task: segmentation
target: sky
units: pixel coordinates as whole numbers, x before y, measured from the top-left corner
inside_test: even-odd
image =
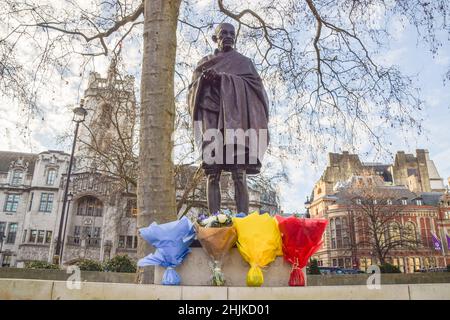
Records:
[[[428,149],[445,184],[450,176],[450,142],[449,135],[450,113],[450,91],[449,84],[445,85],[443,81],[444,73],[450,69],[450,42],[446,41],[437,56],[433,57],[427,44],[417,42],[417,36],[411,28],[394,23],[391,30],[394,36],[388,50],[382,52],[377,58],[385,63],[399,66],[403,73],[414,76],[421,91],[421,96],[425,101],[425,110],[424,133],[420,136],[409,134],[405,136],[399,133],[391,136],[392,145],[386,147],[390,153],[382,154],[373,154],[369,145],[362,145],[360,154],[367,151],[369,155],[360,157],[363,162],[375,162],[391,163],[396,152],[402,150],[408,153],[415,153],[415,149]],[[24,121],[27,116],[15,102],[6,97],[0,96],[0,150],[27,152],[39,152],[50,149],[70,151],[70,146],[68,142],[61,143],[59,137],[64,134],[70,134],[73,129],[71,110],[79,101],[86,86],[86,78],[81,79],[75,75],[69,75],[63,80],[53,77],[48,80],[49,91],[39,97],[39,103],[46,106],[46,112],[36,116],[28,122]],[[282,209],[286,212],[304,212],[304,202],[327,165],[328,153],[318,154],[318,162],[312,164],[307,156],[297,159],[292,157],[285,162],[288,169],[289,183],[280,183],[277,187],[280,193]],[[139,85],[139,76],[135,68],[142,62],[139,48],[130,46],[123,52],[126,71],[137,77],[137,88]],[[92,69],[105,75],[108,65],[108,59],[100,58],[92,65]],[[446,34],[438,35],[445,40]],[[25,56],[27,48],[23,48]]]

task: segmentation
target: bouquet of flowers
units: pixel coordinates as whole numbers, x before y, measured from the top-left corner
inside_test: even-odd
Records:
[[[261,215],[257,212],[254,212],[243,218],[234,219],[234,225],[236,229],[238,238],[237,243],[238,250],[243,258],[251,265],[247,277],[247,286],[262,286],[264,279],[261,268],[275,260],[276,256],[282,256],[282,246],[280,233],[278,229],[276,220],[267,213]]]
[[[197,233],[197,238],[208,255],[210,257],[211,261],[210,265],[212,270],[212,284],[216,286],[220,286],[224,285],[225,281],[224,275],[222,271],[222,263],[223,259],[235,243],[237,238],[236,231],[232,225],[232,217],[231,212],[223,211],[210,216],[200,215],[195,226]]]
[[[188,218],[184,217],[179,220],[159,225],[154,221],[150,226],[139,230],[141,236],[150,244],[156,248],[155,252],[146,256],[138,261],[138,266],[141,267],[151,265],[159,265],[166,268],[162,281],[162,285],[179,285],[181,281],[180,277],[174,268],[182,263],[187,254],[191,251],[189,247],[195,237],[195,231],[192,223]]]
[[[304,286],[305,284],[304,275],[302,270],[306,265],[310,257],[319,249],[322,244],[322,236],[325,230],[328,221],[325,219],[304,219],[293,216],[286,218],[277,215],[276,218],[278,221],[278,226],[282,236],[284,258],[287,262],[291,263],[293,267],[290,275],[289,284],[291,286]]]

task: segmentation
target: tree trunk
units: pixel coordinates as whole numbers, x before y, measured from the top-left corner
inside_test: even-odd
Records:
[[[146,227],[152,222],[163,223],[176,219],[176,199],[172,155],[173,145],[172,136],[174,129],[175,106],[174,97],[174,77],[176,53],[176,33],[179,10],[181,0],[145,0],[144,13],[143,54],[141,86],[140,141],[138,186],[137,191],[138,211],[137,224],[138,228]],[[153,249],[140,237],[138,243],[138,257],[141,258],[150,253]],[[151,279],[151,269],[140,268],[137,279],[138,283],[149,283]]]

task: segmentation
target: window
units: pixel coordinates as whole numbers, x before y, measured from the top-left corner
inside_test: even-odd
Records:
[[[330,223],[331,239],[331,248],[334,249],[336,248],[336,235],[335,219],[331,219]]]
[[[400,240],[400,228],[398,224],[398,223],[394,223],[396,222],[390,224],[388,241],[391,243],[398,243]]]
[[[31,192],[30,201],[28,211],[31,211],[33,200],[34,196],[34,192]]]
[[[333,259],[332,261],[333,265],[333,267],[337,267],[337,259]]]
[[[435,257],[430,257],[430,266],[432,267],[436,267],[437,266],[436,262]]]
[[[339,217],[331,219],[330,223],[331,239],[331,248],[336,249],[345,248],[350,246],[350,241],[348,229],[348,221],[346,217]]]
[[[137,203],[136,199],[130,199],[128,200],[127,201],[126,212],[126,216],[129,217],[133,217],[137,216]]]
[[[100,237],[101,232],[101,228],[99,227],[94,227],[94,232],[93,237],[96,238],[100,238],[101,236]]]
[[[137,247],[137,245],[138,241],[137,236],[134,236],[134,240],[133,247],[135,250]]]
[[[30,235],[29,242],[31,243],[35,243],[37,238],[37,230],[30,230]]]
[[[2,261],[2,267],[10,267],[11,265],[11,255],[9,254],[5,255],[4,253]]]
[[[102,216],[103,210],[103,205],[101,201],[94,197],[88,196],[81,198],[78,203],[77,214],[77,215],[84,216]]]
[[[406,222],[405,225],[403,236],[404,240],[405,239],[407,246],[413,246],[413,247],[417,246],[417,234],[415,225],[411,222]]]
[[[46,231],[45,243],[47,244],[51,243],[52,239],[52,231]]]
[[[6,196],[6,200],[4,210],[6,212],[16,212],[17,210],[18,205],[20,197],[19,195],[11,194],[10,194]]]
[[[3,237],[5,236],[6,226],[6,222],[0,222],[0,237],[1,239],[3,235]]]
[[[56,175],[57,173],[55,169],[50,169],[49,171],[48,169],[46,184],[48,185],[52,185],[54,184],[56,179]]]
[[[340,218],[336,218],[336,222],[335,220],[336,226],[336,247],[338,248],[342,248],[342,227],[341,220]],[[340,267],[343,264],[339,264]]]
[[[133,236],[127,236],[126,239],[126,248],[133,248]]]
[[[21,170],[14,170],[13,172],[11,184],[14,185],[18,185],[22,184],[23,175],[23,171]]]
[[[27,230],[25,229],[23,233],[22,243],[25,243],[27,239]]]
[[[361,270],[365,272],[367,269],[366,259],[364,258],[360,258],[360,264],[359,262],[360,267],[360,271]]]
[[[9,231],[7,236],[6,243],[12,244],[15,243],[16,236],[17,230],[17,223],[11,223],[9,226]]]
[[[79,237],[80,235],[81,227],[79,226],[75,226],[74,229],[74,237]]]
[[[399,258],[399,268],[402,273],[405,273],[404,260],[403,258]]]
[[[402,199],[402,201],[401,199],[402,205],[407,205],[407,199]]]
[[[118,248],[125,248],[125,236],[119,236],[119,239]]]
[[[84,226],[82,229],[82,236],[86,236],[90,237],[91,235],[91,227],[87,226]]]
[[[392,203],[392,199],[387,199],[387,205],[392,205],[393,201]]]
[[[415,269],[414,262],[414,258],[409,257],[408,259],[407,257],[407,269],[409,273],[414,273]]]
[[[43,230],[39,230],[38,232],[37,243],[43,243],[44,241],[45,231]]]
[[[53,201],[53,196],[55,196],[51,193],[42,193],[41,196],[39,210],[41,212],[50,212],[52,211]]]
[[[416,201],[416,205],[421,206],[422,204],[422,200],[421,199],[417,199]]]

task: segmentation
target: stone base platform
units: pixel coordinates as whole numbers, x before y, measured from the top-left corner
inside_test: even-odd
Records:
[[[450,300],[450,283],[387,285],[381,285],[380,289],[369,289],[365,286],[360,285],[352,286],[288,287],[266,287],[260,288],[238,287],[177,286],[147,285],[91,282],[83,282],[79,289],[70,289],[65,281],[17,279],[0,279],[0,300],[125,300],[248,300],[341,300],[424,300],[433,299]]]
[[[211,285],[211,270],[208,264],[210,260],[202,248],[191,247],[192,252],[188,255],[180,266],[175,269],[181,278],[181,285],[188,286],[207,286]],[[246,279],[250,266],[241,256],[237,248],[232,248],[228,255],[224,258],[222,270],[225,276],[226,282],[225,286],[232,287],[246,287]],[[264,279],[263,287],[282,287],[287,286],[292,268],[290,264],[284,261],[283,257],[279,256],[270,264],[266,267],[262,268]],[[165,269],[156,265],[154,275],[154,283],[160,285]],[[305,284],[307,284],[306,270],[304,268],[305,280]]]

